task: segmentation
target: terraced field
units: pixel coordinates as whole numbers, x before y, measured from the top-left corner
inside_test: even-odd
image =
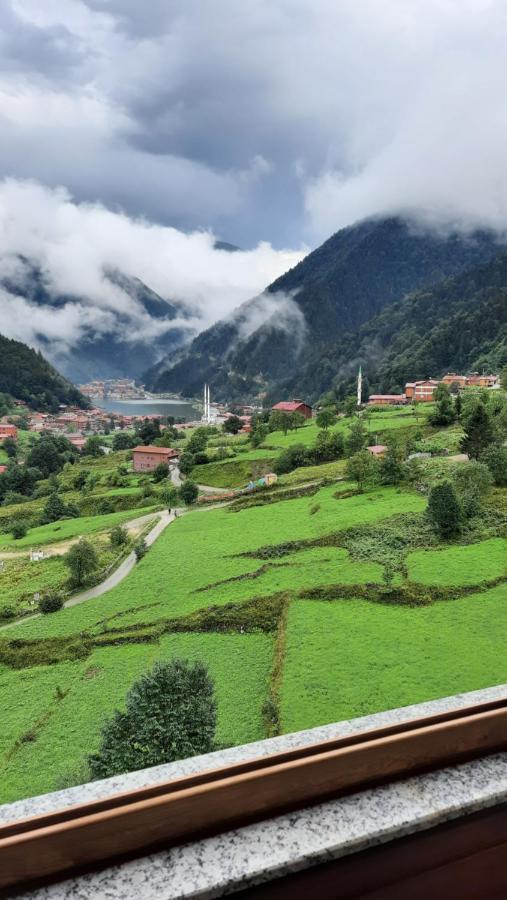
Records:
[[[0,800],[9,800],[85,779],[84,753],[97,747],[102,722],[122,701],[131,682],[157,659],[178,656],[206,661],[215,680],[219,706],[218,743],[231,744],[499,682],[507,678],[507,607],[506,538],[494,531],[463,544],[439,545],[424,520],[425,498],[416,491],[387,487],[350,495],[354,487],[343,482],[307,489],[293,477],[294,497],[265,498],[265,504],[243,509],[241,505],[189,512],[169,527],[122,584],[96,600],[18,625],[0,635],[0,707],[6,710],[4,732],[0,739]],[[385,578],[384,563],[392,545],[405,561],[392,580]]]

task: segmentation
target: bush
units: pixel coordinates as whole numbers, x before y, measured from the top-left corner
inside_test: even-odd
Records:
[[[126,696],[125,712],[116,712],[103,728],[100,749],[88,759],[92,777],[99,779],[213,751],[217,712],[213,683],[205,666],[199,662],[191,664],[184,660],[175,659],[165,663],[157,663],[152,670],[133,684]]]
[[[197,485],[193,482],[188,480],[180,487],[179,492],[180,497],[186,505],[190,505],[194,503],[197,499],[199,491]]]
[[[507,486],[507,448],[497,444],[495,444],[485,451],[482,457],[482,461],[486,464],[493,478],[495,485],[503,487]]]
[[[137,561],[143,558],[146,554],[148,550],[148,547],[144,539],[140,539],[134,546],[134,552],[136,556]]]
[[[26,522],[19,520],[12,523],[11,528],[11,533],[12,537],[16,540],[20,539],[26,536],[28,529]]]
[[[63,606],[63,598],[61,594],[56,592],[45,594],[39,601],[39,609],[41,613],[48,614],[60,610]]]
[[[116,525],[110,532],[110,543],[112,548],[119,548],[125,545],[128,541],[128,534],[127,530],[124,526],[120,525]]]

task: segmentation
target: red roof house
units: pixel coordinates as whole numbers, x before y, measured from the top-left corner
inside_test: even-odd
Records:
[[[377,458],[382,458],[385,454],[388,449],[386,445],[373,445],[367,447],[367,451],[373,456]]]
[[[303,415],[306,419],[310,419],[312,416],[312,407],[297,398],[291,401],[282,401],[276,404],[272,408],[272,410],[291,414],[297,412]]]
[[[8,423],[0,423],[0,441],[3,441],[5,438],[10,437],[17,441],[18,430],[16,426],[12,424]]]
[[[371,394],[368,399],[368,405],[402,405],[406,404],[407,400],[406,396],[403,394]]]
[[[172,448],[167,448],[148,445],[140,445],[133,449],[133,467],[134,471],[139,472],[153,471],[160,463],[164,463],[168,464],[179,457],[179,451]]]

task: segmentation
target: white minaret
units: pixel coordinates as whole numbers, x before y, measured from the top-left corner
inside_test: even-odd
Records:
[[[209,425],[211,421],[210,404],[210,387],[208,383],[207,388],[207,422]]]
[[[357,404],[358,408],[362,405],[362,369],[360,365],[359,369],[357,383]]]

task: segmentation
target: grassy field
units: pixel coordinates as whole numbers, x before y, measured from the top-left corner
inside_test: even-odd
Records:
[[[0,738],[0,799],[10,800],[84,780],[84,752],[96,749],[104,719],[123,704],[128,685],[157,660],[177,656],[206,662],[215,681],[219,708],[217,745],[224,746],[506,681],[507,659],[504,651],[507,628],[507,539],[502,524],[487,526],[474,538],[445,544],[430,536],[423,515],[428,499],[419,492],[399,487],[378,487],[358,495],[347,481],[305,486],[307,481],[343,478],[343,460],[321,466],[304,468],[280,478],[278,490],[252,497],[259,505],[195,509],[174,521],[120,585],[97,599],[13,626],[0,635],[0,706],[4,728]],[[0,535],[3,550],[24,549],[83,534],[104,534],[116,523],[148,512],[144,509],[64,521],[35,530],[20,541]],[[251,451],[243,438],[229,441],[238,451],[236,458],[196,467],[191,477],[201,483],[224,487],[247,484],[255,466],[273,458],[267,448]],[[426,412],[394,411],[372,414],[370,428],[382,429],[425,427]],[[314,443],[317,427],[312,423],[281,438],[278,448],[297,442]],[[391,586],[386,584],[385,556],[394,548],[406,557]],[[135,486],[108,488],[106,462],[96,463],[103,490],[129,492]],[[507,509],[507,489],[494,491],[495,510]],[[51,576],[61,563],[51,559],[39,573]],[[335,427],[346,430],[349,423],[344,419]],[[16,561],[12,573],[26,565]],[[399,540],[407,533],[412,543]],[[484,585],[497,578],[496,587]]]
[[[0,549],[11,552],[34,547],[40,547],[50,544],[71,539],[81,535],[85,536],[110,529],[116,525],[154,512],[158,507],[154,506],[140,509],[134,509],[102,515],[75,518],[59,521],[30,529],[25,537],[18,539],[13,538],[11,534],[0,534]]]
[[[291,731],[474,689],[504,681],[506,677],[505,640],[507,621],[505,610],[506,590],[503,586],[482,594],[469,596],[458,601],[437,603],[425,608],[394,607],[355,600],[321,603],[302,601],[291,605],[287,627],[286,659],[281,690],[281,711],[283,731]]]

